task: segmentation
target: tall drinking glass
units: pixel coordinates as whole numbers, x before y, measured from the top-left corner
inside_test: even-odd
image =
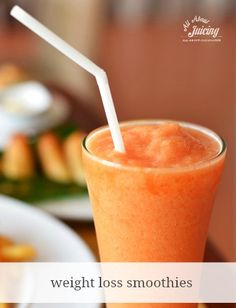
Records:
[[[180,122],[178,123],[183,129],[190,130],[206,137],[218,147],[217,153],[209,159],[192,164],[174,167],[144,167],[113,162],[97,156],[91,149],[94,142],[103,137],[108,128],[104,127],[98,129],[89,134],[83,142],[83,159],[90,199],[92,204],[96,231],[101,261],[106,262],[201,262],[203,258],[212,208],[219,181],[223,170],[226,148],[224,141],[211,130],[194,124]],[[194,307],[196,304],[108,304],[107,307]],[[132,121],[121,124],[121,129],[133,127],[143,127],[159,125],[167,122],[158,120],[143,120],[141,121]]]

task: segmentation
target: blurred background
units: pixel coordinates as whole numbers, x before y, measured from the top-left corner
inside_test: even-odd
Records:
[[[73,63],[19,24],[9,16],[9,10],[15,3],[21,6],[107,71],[119,119],[124,120],[142,118],[165,118],[193,122],[209,127],[224,137],[228,145],[227,161],[223,179],[212,218],[210,230],[210,239],[227,261],[235,261],[235,243],[236,213],[233,192],[233,178],[235,174],[235,160],[234,155],[235,139],[236,61],[236,47],[235,43],[236,33],[236,1],[231,0],[90,0],[0,0],[0,65],[11,64],[17,65],[34,78],[63,90],[77,98],[82,110],[90,112],[96,121],[90,124],[91,129],[106,122],[99,93],[94,79]],[[220,28],[221,42],[200,42],[186,43],[182,41],[184,35],[183,22],[198,15],[209,20],[212,26]]]

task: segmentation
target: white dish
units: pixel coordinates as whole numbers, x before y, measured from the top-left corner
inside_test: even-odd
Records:
[[[17,85],[11,86],[0,92],[0,114],[2,114],[10,120],[20,120],[37,116],[47,111],[51,105],[52,97],[50,93],[45,86],[38,82],[34,81],[18,83]]]
[[[61,222],[40,210],[15,199],[0,195],[0,233],[9,236],[18,242],[27,242],[32,244],[36,249],[38,253],[37,261],[42,261],[49,262],[53,261],[62,262],[85,262],[95,261],[94,257],[87,246],[77,234]]]
[[[38,257],[36,261],[55,262],[93,262],[95,259],[90,250],[80,237],[65,225],[42,211],[17,200],[0,195],[0,233],[11,237],[17,242],[24,242],[31,243],[36,249],[38,253]],[[100,304],[76,304],[72,305],[68,304],[55,305],[41,304],[33,304],[28,307],[35,308],[51,308],[55,307],[68,308],[76,307],[80,308],[84,307],[89,308],[99,308]],[[24,305],[17,305],[18,307],[22,307]]]
[[[4,116],[0,114],[0,150],[3,150],[8,142],[12,134],[20,132],[30,136],[34,135],[52,128],[63,123],[67,118],[69,114],[69,106],[66,100],[63,96],[57,94],[53,96],[53,100],[49,109],[44,113],[40,116],[28,119],[20,120],[9,121],[9,118]]]
[[[39,203],[36,205],[38,206],[42,209],[57,217],[61,219],[72,220],[79,220],[92,221],[93,217],[91,205],[88,196],[83,196],[85,197],[77,197],[64,199],[60,200],[56,200]]]

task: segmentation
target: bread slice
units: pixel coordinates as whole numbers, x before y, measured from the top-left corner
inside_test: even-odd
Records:
[[[69,183],[72,179],[66,161],[61,142],[58,138],[54,133],[47,133],[40,136],[37,146],[38,153],[42,168],[46,176],[52,180],[58,182],[65,183]]]
[[[17,134],[12,137],[3,154],[2,163],[1,169],[4,176],[13,180],[19,180],[32,177],[35,171],[35,166],[33,154],[32,150],[28,142],[28,138],[22,134]]]
[[[67,164],[71,173],[73,180],[79,184],[85,187],[86,183],[83,170],[82,159],[82,142],[85,136],[86,135],[82,132],[78,131],[73,133],[65,140],[65,141],[63,145],[65,155],[67,162]]]

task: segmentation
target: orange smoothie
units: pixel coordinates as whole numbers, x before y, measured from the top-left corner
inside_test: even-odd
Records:
[[[120,125],[126,149],[126,154],[115,152],[110,133],[108,128],[101,128],[91,133],[84,142],[83,153],[84,165],[90,198],[92,203],[101,261],[106,262],[188,262],[202,261],[206,242],[210,217],[214,199],[223,168],[225,153],[225,148],[223,140],[213,132],[205,128],[193,124],[161,121],[132,121]],[[108,304],[109,307],[194,307],[194,304]]]

